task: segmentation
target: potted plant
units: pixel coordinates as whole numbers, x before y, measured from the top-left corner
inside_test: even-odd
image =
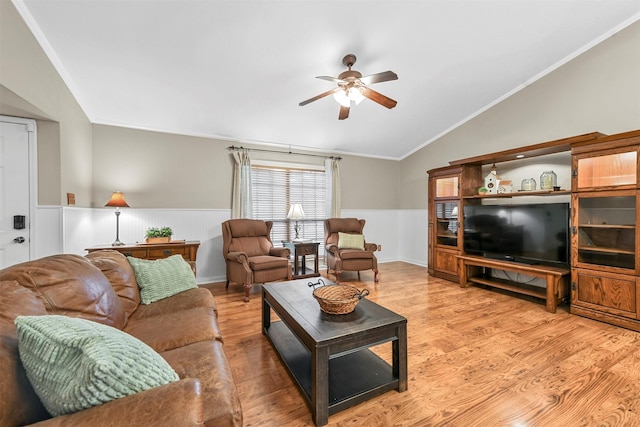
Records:
[[[173,233],[171,227],[151,227],[146,230],[146,243],[170,243],[171,239]]]
[[[482,186],[478,188],[478,194],[481,195],[485,195],[487,192],[487,188],[483,186]]]

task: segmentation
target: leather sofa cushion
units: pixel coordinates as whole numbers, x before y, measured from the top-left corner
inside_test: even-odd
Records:
[[[205,307],[197,307],[191,309],[157,316],[131,320],[126,326],[124,331],[141,340],[158,352],[165,351],[205,340],[223,340],[213,310]]]
[[[140,304],[140,293],[133,270],[125,255],[120,252],[113,250],[101,250],[89,253],[85,256],[91,263],[101,270],[103,274],[107,277],[123,306],[127,319],[137,309]]]
[[[43,303],[48,313],[82,318],[122,329],[126,321],[126,317],[123,305],[105,275],[87,259],[81,255],[63,254],[46,257],[12,266],[0,271],[0,280],[15,280],[21,285],[35,292]]]
[[[147,305],[140,305],[131,317],[132,322],[141,319],[171,313],[184,311],[192,308],[201,307],[209,308],[213,310],[217,318],[217,306],[211,292],[203,288],[197,288],[184,291],[172,296],[171,298],[163,299]]]
[[[204,423],[202,415],[202,399],[199,379],[189,378],[156,387],[77,412],[55,417],[33,426],[44,427],[68,427],[139,426],[202,427]]]
[[[260,256],[250,256],[248,260],[250,268],[254,271],[267,270],[282,267],[288,267],[288,259],[281,257],[275,257],[267,255],[262,255]]]
[[[19,315],[46,315],[47,313],[41,299],[28,289],[19,285],[17,281],[2,281],[0,285],[0,372],[2,376],[0,383],[0,425],[5,426],[13,426],[30,424],[50,417],[30,383],[19,357],[17,331],[13,320]]]
[[[222,343],[217,341],[204,341],[160,353],[176,372],[181,379],[188,378],[198,378],[201,383],[203,399],[204,418],[207,426],[231,426],[242,425],[242,413],[238,394],[230,366],[225,355]]]

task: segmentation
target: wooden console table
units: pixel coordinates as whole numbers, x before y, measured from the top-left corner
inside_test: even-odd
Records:
[[[200,241],[178,241],[172,243],[123,245],[119,246],[105,245],[92,247],[84,250],[90,253],[95,251],[109,249],[118,251],[122,253],[126,256],[130,256],[143,259],[152,260],[166,258],[173,255],[181,255],[192,267],[195,273],[195,266],[197,251],[200,245]]]
[[[470,283],[481,284],[539,298],[546,300],[547,311],[554,313],[559,302],[568,297],[568,283],[566,279],[570,274],[570,269],[550,266],[536,265],[531,265],[507,261],[496,260],[477,256],[461,255],[457,256],[459,264],[460,286],[465,287]],[[545,279],[546,283],[546,289],[526,285],[499,278],[492,277],[485,269],[496,269],[508,271]]]

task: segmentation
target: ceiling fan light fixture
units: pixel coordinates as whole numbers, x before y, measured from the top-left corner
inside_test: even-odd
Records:
[[[359,89],[355,87],[351,87],[351,88],[338,91],[333,94],[334,99],[342,106],[347,107],[351,107],[352,102],[358,105],[363,101],[365,97],[364,97]]]
[[[349,98],[353,101],[354,101],[356,105],[359,105],[365,98],[362,94],[362,93],[360,89],[356,87],[352,87],[349,91]]]
[[[350,107],[350,100],[347,94],[346,90],[339,90],[333,94],[334,99],[342,106],[346,107]]]
[[[340,104],[339,120],[343,120],[348,118],[350,108],[358,105],[366,98],[388,109],[392,109],[397,105],[396,101],[384,95],[369,88],[368,85],[399,79],[397,74],[390,70],[384,72],[368,75],[363,77],[359,71],[352,70],[352,66],[355,64],[356,58],[354,54],[348,54],[343,59],[343,65],[347,66],[349,70],[341,72],[338,77],[324,76],[317,76],[318,79],[334,82],[337,86],[320,94],[299,103],[300,107],[323,98],[329,95],[333,95],[334,99]]]

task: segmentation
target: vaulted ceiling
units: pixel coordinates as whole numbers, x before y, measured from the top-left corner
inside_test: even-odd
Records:
[[[393,159],[401,159],[560,66],[640,18],[640,0],[464,0],[386,1],[338,0],[12,0],[92,123],[224,139],[241,143],[253,143]],[[348,120],[338,121],[339,105],[329,96],[302,107],[298,103],[335,87],[335,83],[314,78],[321,75],[336,76],[346,69],[341,60],[348,52],[358,56],[354,69],[367,75],[392,69],[400,79],[370,86],[399,103],[389,110],[367,99],[352,109]]]

